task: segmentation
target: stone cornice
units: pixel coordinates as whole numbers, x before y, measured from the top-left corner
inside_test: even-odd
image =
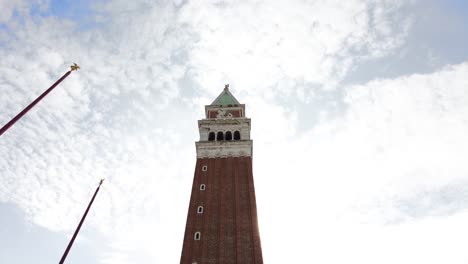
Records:
[[[204,119],[198,120],[199,127],[201,125],[214,125],[233,124],[239,124],[248,123],[250,126],[251,120],[250,118],[219,118],[215,119]]]
[[[252,157],[252,144],[253,144],[252,140],[241,140],[239,141],[202,141],[196,142],[196,146],[197,158],[235,157],[245,156]]]

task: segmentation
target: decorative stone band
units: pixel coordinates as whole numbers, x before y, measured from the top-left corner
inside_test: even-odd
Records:
[[[197,158],[199,158],[236,157],[245,156],[252,157],[252,140],[243,140],[239,141],[202,141],[196,142],[196,146]]]

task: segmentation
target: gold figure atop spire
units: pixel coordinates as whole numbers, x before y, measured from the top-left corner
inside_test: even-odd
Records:
[[[71,71],[75,71],[81,68],[75,63],[72,63],[74,64],[70,66],[71,70]]]

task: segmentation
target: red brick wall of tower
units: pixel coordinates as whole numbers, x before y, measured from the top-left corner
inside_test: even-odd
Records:
[[[257,218],[257,213],[252,168],[252,157],[228,157],[226,158],[201,158],[197,160],[183,244],[181,260],[180,264],[263,264],[261,246]],[[201,240],[194,240],[194,232],[201,232]],[[203,206],[203,213],[197,213],[198,206]],[[200,190],[200,184],[205,184],[205,190]],[[202,171],[203,165],[207,165],[207,171]]]

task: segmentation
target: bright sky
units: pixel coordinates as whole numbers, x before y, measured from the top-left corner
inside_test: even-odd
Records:
[[[272,0],[205,1],[95,0],[0,0],[0,125],[4,124],[63,74],[74,61],[81,66],[32,111],[0,138],[0,264],[49,264],[58,262],[100,178],[107,178],[66,263],[109,264],[179,263],[195,160],[195,143],[198,139],[197,120],[203,118],[203,107],[214,99],[227,83],[238,100],[246,105],[246,115],[252,119],[252,136],[254,143],[254,168],[260,231],[265,263],[378,264],[464,264],[468,263],[468,15],[468,3],[463,0],[318,0],[314,1]]]

